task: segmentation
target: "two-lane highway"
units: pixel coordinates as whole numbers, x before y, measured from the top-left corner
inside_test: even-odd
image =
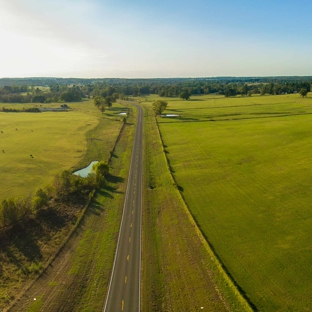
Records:
[[[129,174],[121,224],[110,282],[103,312],[113,312],[122,311],[129,312],[131,311],[140,312],[140,281],[141,259],[141,228],[142,194],[142,167],[143,163],[142,158],[143,136],[143,111],[140,106],[136,105],[138,111],[136,128]]]

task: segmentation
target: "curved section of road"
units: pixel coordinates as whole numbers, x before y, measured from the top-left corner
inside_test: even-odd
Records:
[[[143,132],[143,110],[140,106],[136,105],[138,112],[136,130],[132,152],[132,156],[122,217],[117,245],[110,282],[103,312],[131,311],[140,312],[140,282],[141,260],[141,222],[142,200],[142,162]]]

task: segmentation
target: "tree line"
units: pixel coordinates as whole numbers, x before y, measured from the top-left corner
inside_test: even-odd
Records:
[[[47,91],[43,91],[37,87],[24,87],[18,91],[16,88],[10,89],[8,85],[0,88],[0,102],[5,103],[41,103],[64,102],[72,102],[81,101],[84,96],[80,86],[63,86],[56,88],[53,86]],[[11,91],[14,90],[14,92]]]
[[[130,96],[146,96],[152,94],[157,94],[162,97],[180,97],[187,100],[190,96],[198,95],[215,94],[223,95],[227,97],[239,95],[244,96],[255,94],[263,95],[268,94],[274,95],[299,92],[304,89],[310,92],[312,77],[218,77],[216,78],[190,78],[144,79],[78,79],[70,78],[66,79],[54,78],[38,78],[35,80],[29,78],[24,80],[20,79],[5,80],[6,84],[11,80],[11,84],[0,87],[0,102],[5,103],[38,103],[67,102],[80,101],[84,98],[88,98],[101,97],[105,99],[110,99],[111,102],[117,99],[126,99]],[[44,91],[39,88],[28,84],[35,82],[45,86]],[[4,82],[0,78],[0,85]]]

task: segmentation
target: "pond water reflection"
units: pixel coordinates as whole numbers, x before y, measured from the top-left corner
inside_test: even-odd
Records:
[[[80,176],[84,178],[88,176],[88,174],[92,172],[92,166],[97,163],[99,162],[97,161],[92,161],[88,166],[77,171],[73,172],[73,174]]]

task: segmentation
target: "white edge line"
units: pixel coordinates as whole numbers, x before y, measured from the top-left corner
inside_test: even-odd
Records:
[[[141,196],[140,223],[140,259],[139,278],[139,312],[141,311],[141,275],[142,249],[142,199],[143,191],[142,187],[143,173],[143,154],[142,149],[143,151],[143,146],[144,140],[143,142],[144,137],[143,120],[144,114],[143,109],[144,108],[140,107],[142,116],[142,119],[141,124],[142,122],[141,129],[141,140],[142,144],[141,153]]]
[[[107,293],[105,303],[103,310],[103,312],[105,312],[107,307],[108,299],[110,294],[111,286],[115,269],[116,260],[118,252],[120,239],[122,226],[123,226],[123,221],[125,212],[125,208],[128,197],[129,191],[129,181],[131,176],[132,170],[132,163],[134,156],[134,147],[136,139],[137,132],[137,128],[136,127],[136,132],[134,137],[133,144],[131,159],[130,167],[129,172],[127,183],[127,187],[125,199],[123,208],[123,212],[121,221],[120,225],[118,238],[116,250],[115,254],[114,259],[113,267],[110,279],[109,287]]]
[[[139,256],[140,254],[139,261],[139,312],[141,311],[141,287],[141,271],[142,251],[142,196],[142,189],[143,171],[142,173],[143,167],[143,151],[142,153],[143,147],[143,137],[144,139],[143,133],[144,129],[143,128],[143,110],[140,106],[142,117],[141,124],[141,137],[142,135],[141,141],[142,147],[140,152],[141,164],[141,196],[140,215],[140,251]]]

